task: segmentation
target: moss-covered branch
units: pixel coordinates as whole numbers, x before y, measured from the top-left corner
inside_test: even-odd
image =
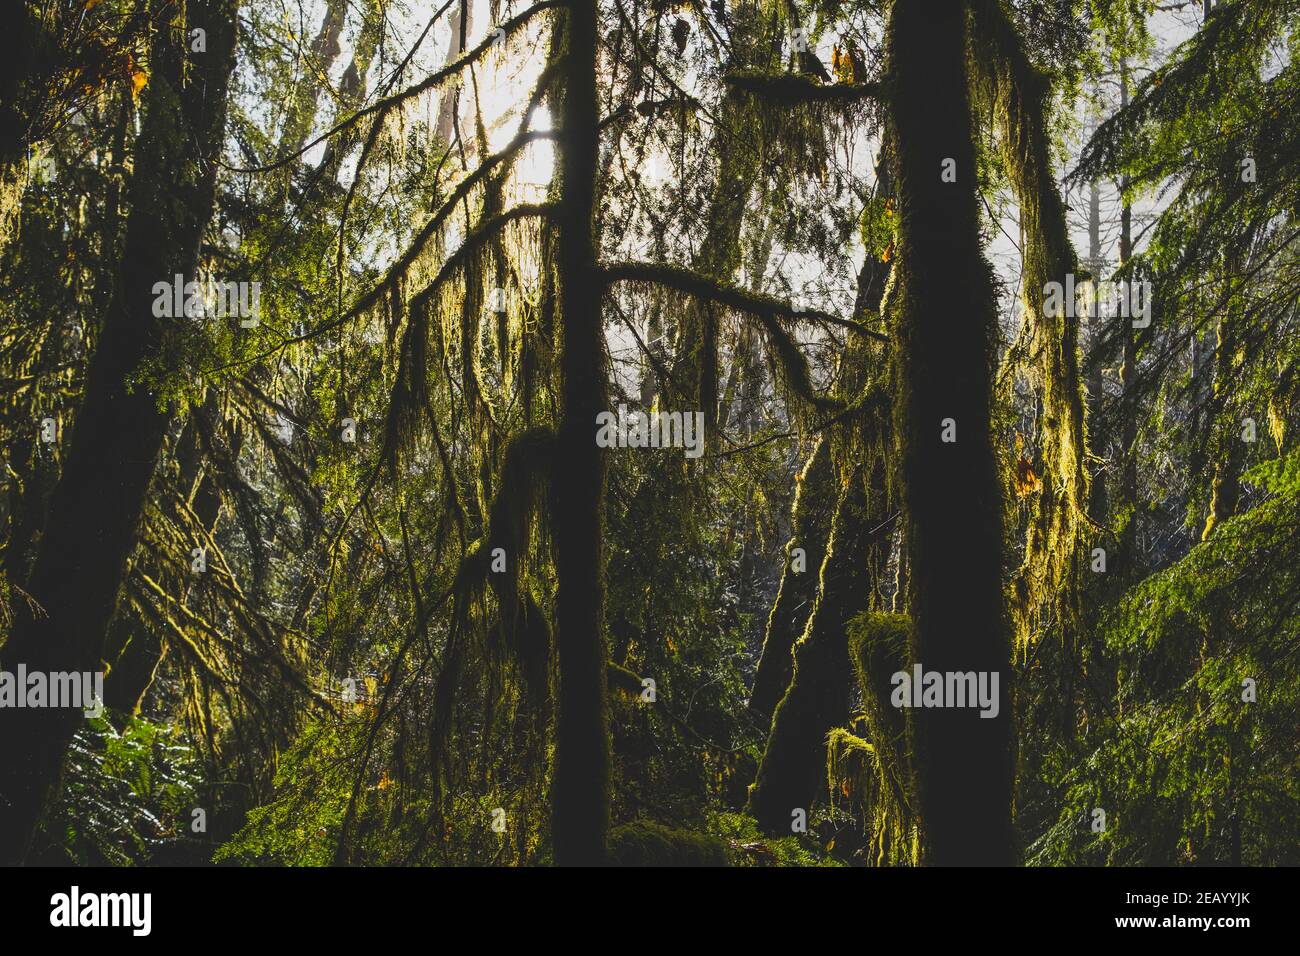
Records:
[[[405,276],[436,234],[471,191],[495,169],[518,154],[524,147],[536,141],[555,138],[556,132],[548,130],[528,130],[520,133],[500,151],[487,157],[455,187],[410,243],[407,248],[373,288],[360,298],[352,308],[337,321],[345,322],[379,304],[386,292],[392,289]]]
[[[888,337],[857,322],[819,310],[797,308],[790,302],[760,293],[744,290],[682,267],[664,264],[630,261],[605,265],[601,271],[608,283],[623,281],[658,285],[674,289],[700,299],[714,302],[739,312],[757,316],[768,316],[789,321],[805,321],[842,327],[860,335],[887,342]]]
[[[377,114],[381,117],[406,102],[424,93],[437,88],[467,68],[477,63],[495,46],[502,45],[513,35],[521,30],[539,13],[564,6],[563,0],[541,0],[541,1],[502,24],[480,43],[450,64],[408,87],[384,97],[352,114],[292,153],[263,166],[238,168],[231,171],[243,173],[258,173],[272,171],[294,161],[321,143],[354,126],[363,119]]]
[[[760,72],[733,71],[722,77],[727,85],[760,98],[769,103],[782,106],[794,106],[814,103],[848,105],[881,98],[884,90],[879,83],[821,84],[806,76],[788,73],[772,74]]]
[[[467,234],[463,242],[446,260],[434,279],[413,298],[410,306],[412,310],[431,301],[433,296],[457,271],[463,267],[470,256],[479,251],[501,232],[504,227],[519,219],[534,217],[549,217],[554,211],[554,205],[546,203],[531,203],[516,206],[488,219]]]

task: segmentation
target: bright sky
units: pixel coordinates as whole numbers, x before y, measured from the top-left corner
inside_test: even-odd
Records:
[[[546,41],[542,28],[532,27],[501,56],[490,56],[474,73],[491,150],[499,150],[515,135],[526,96],[541,69]],[[847,251],[850,280],[828,273],[827,264],[804,256],[775,254],[766,278],[745,277],[747,284],[779,292],[771,270],[778,268],[793,290],[797,304],[848,313],[854,296],[851,278],[863,254],[855,234]],[[991,208],[1001,212],[988,253],[1006,289],[1002,307],[1009,324],[1018,309],[1019,257],[1014,238],[1018,235],[1018,211],[1005,195],[985,197]],[[534,201],[541,199],[551,176],[554,157],[552,143],[542,141],[527,147],[507,196],[508,203]],[[439,3],[417,2],[390,7],[391,27],[387,42],[389,69],[395,56],[404,55]],[[1155,63],[1200,26],[1200,3],[1155,15],[1150,26],[1156,41]],[[444,65],[451,40],[451,16],[441,16],[396,89],[415,82]],[[286,30],[309,42],[319,28],[324,9],[323,0],[286,4],[281,8]],[[868,183],[879,144],[861,133],[839,145],[839,163],[847,165],[855,176]],[[1119,202],[1114,184],[1102,183],[1102,255],[1114,266],[1118,238]],[[1076,252],[1087,255],[1087,191],[1067,195]],[[494,31],[487,0],[473,0],[468,45],[471,49]],[[429,95],[408,106],[404,121],[436,127],[440,98],[449,93]],[[674,174],[673,163],[661,152],[651,152],[642,174],[651,188]],[[333,79],[338,80],[350,59],[358,25],[352,16],[342,35],[342,52],[334,67]],[[697,90],[698,78],[689,68],[665,58],[665,66],[686,91],[707,96],[709,91]],[[1141,247],[1142,232],[1158,208],[1152,201],[1136,204],[1133,229]],[[473,141],[472,92],[467,89],[461,96],[461,131],[466,140]],[[1072,161],[1090,128],[1083,104],[1077,105],[1077,139],[1068,146]],[[824,189],[813,183],[800,186],[801,200],[813,208],[827,201]],[[827,63],[836,31],[826,31],[817,51]],[[549,129],[551,119],[544,107],[534,114],[533,129]],[[642,236],[639,248],[619,250],[620,254],[647,255],[652,237]],[[635,350],[635,344],[616,335],[610,345],[619,353]],[[1118,90],[1105,87],[1100,93],[1112,112],[1118,100]],[[502,4],[502,21],[525,8],[526,3],[516,2],[511,9]],[[371,70],[368,86],[372,90],[381,79],[377,66]],[[703,116],[699,136],[712,136],[709,119]],[[345,182],[354,174],[350,165],[339,174]],[[1134,68],[1139,77],[1146,69],[1141,63]],[[692,30],[691,43],[703,42]]]

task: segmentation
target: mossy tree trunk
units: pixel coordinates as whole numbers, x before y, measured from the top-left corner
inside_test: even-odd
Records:
[[[137,713],[167,650],[158,628],[145,619],[130,600],[124,595],[110,624],[105,645],[104,661],[109,665],[104,681],[104,706],[125,715]],[[221,496],[213,476],[205,470],[201,459],[202,447],[198,434],[197,415],[216,414],[217,406],[210,392],[204,406],[192,413],[176,443],[175,454],[177,482],[175,493],[167,498],[164,507],[170,521],[182,524],[181,504],[188,506],[201,528],[210,534],[214,531],[221,507]],[[167,570],[153,559],[147,547],[138,548],[134,561],[144,561],[145,572],[158,581],[163,581]],[[199,579],[189,578],[175,594],[183,605]]]
[[[169,319],[152,319],[153,285],[178,273],[193,277],[199,258],[200,242],[212,213],[218,153],[224,125],[227,84],[234,61],[235,5],[231,0],[194,0],[188,7],[190,22],[207,30],[207,51],[186,64],[188,25],[155,4],[162,25],[153,44],[145,121],[138,141],[120,279],[105,316],[99,344],[89,366],[85,394],[26,588],[44,612],[36,613],[19,601],[10,637],[1,655],[6,669],[24,663],[29,671],[98,671],[106,633],[136,540],[141,513],[169,419],[146,388],[131,380],[145,362],[161,354]],[[64,753],[83,716],[71,708],[5,709],[0,717],[0,862],[20,862],[26,855],[42,813],[57,788]]]
[[[1137,401],[1137,345],[1131,320],[1122,314],[1115,319],[1122,323],[1120,379],[1121,383],[1121,444],[1122,466],[1120,474],[1119,507],[1129,512],[1120,537],[1118,571],[1127,582],[1136,581],[1138,574],[1137,558],[1139,523],[1137,459],[1138,408]],[[1119,265],[1122,270],[1129,262],[1133,254],[1131,205],[1126,198],[1122,200],[1119,245]],[[1121,56],[1119,63],[1121,102],[1121,111],[1129,106],[1129,76],[1127,60]],[[1121,180],[1121,194],[1126,196],[1129,188],[1128,177]]]
[[[1053,174],[1049,118],[1051,81],[1031,60],[1018,27],[1007,17],[1002,0],[971,0],[972,58],[984,83],[979,88],[991,102],[1001,129],[1001,146],[1007,174],[1019,204],[1023,237],[1023,368],[1034,385],[1040,407],[1037,425],[1038,488],[1029,501],[1023,562],[1014,578],[1012,610],[1018,644],[1024,649],[1038,637],[1045,619],[1051,621],[1069,647],[1073,645],[1079,624],[1083,542],[1087,501],[1085,402],[1080,372],[1078,319],[1074,308],[1049,306],[1044,297],[1049,282],[1065,289],[1078,266],[1069,235],[1066,209]]]
[[[819,570],[825,556],[835,494],[829,440],[820,436],[799,475],[791,515],[792,532],[784,552],[784,564],[778,590],[767,621],[764,641],[756,672],[748,706],[755,716],[767,724],[790,683],[793,667],[792,650],[808,619],[816,597]],[[792,567],[794,549],[802,549],[800,571]]]
[[[749,793],[749,811],[763,831],[789,834],[794,810],[808,811],[824,781],[826,761],[825,738],[832,729],[848,722],[852,676],[846,633],[847,621],[866,610],[871,590],[868,554],[872,528],[878,524],[870,519],[862,467],[858,467],[845,477],[820,573],[817,597],[800,640],[794,645],[792,675],[789,685],[776,710],[756,779]]]
[[[1236,513],[1241,494],[1240,478],[1246,461],[1246,444],[1240,432],[1241,426],[1239,422],[1230,419],[1222,426],[1219,444],[1219,458],[1215,465],[1211,488],[1212,499],[1201,537],[1202,541],[1209,540],[1219,525]],[[1236,361],[1237,347],[1232,318],[1224,317],[1217,322],[1214,356],[1214,406],[1219,407],[1239,372]]]
[[[747,207],[759,176],[759,146],[751,138],[757,106],[744,94],[729,88],[719,103],[711,150],[718,158],[718,175],[714,181],[704,222],[706,233],[692,259],[693,271],[730,284],[742,262],[741,236]],[[678,380],[690,382],[698,409],[704,413],[706,434],[712,434],[719,425],[719,371],[720,327],[717,308],[713,303],[689,303],[678,342]],[[732,63],[742,63],[748,53],[762,48],[770,32],[758,23],[737,23],[732,36]],[[743,349],[736,357],[738,364],[746,361]]]
[[[1002,577],[1002,497],[991,427],[991,372],[996,313],[991,271],[981,249],[975,154],[967,71],[967,23],[964,5],[941,0],[896,0],[887,31],[886,48],[899,222],[895,280],[889,304],[898,380],[894,428],[901,454],[901,486],[910,564],[910,606],[913,623],[912,661],[930,671],[997,672],[1002,703],[996,718],[983,718],[976,707],[911,709],[910,731],[926,862],[937,864],[1006,864],[1016,860],[1011,822],[1013,771],[1009,689],[1011,651]],[[944,441],[946,423],[955,428],[955,441]]]
[[[840,356],[839,389],[847,399],[865,395],[865,407],[845,426],[821,437],[803,472],[796,500],[794,544],[819,552],[817,581],[802,581],[791,572],[789,549],[780,591],[772,612],[759,675],[783,666],[767,744],[750,797],[750,810],[763,828],[775,833],[789,827],[793,810],[808,809],[825,773],[827,733],[848,721],[852,679],[846,632],[849,620],[876,604],[886,562],[892,498],[883,455],[890,431],[881,399],[883,352],[862,342],[850,342]],[[890,267],[869,247],[857,278],[854,318],[862,322],[879,312]],[[886,163],[881,164],[876,200],[883,201],[894,194]],[[780,657],[779,627],[803,636]],[[827,501],[835,500],[825,549],[819,548]],[[812,601],[811,611],[799,615],[797,601]],[[769,693],[756,679],[754,696]]]
[[[607,650],[603,624],[603,460],[595,439],[596,415],[604,409],[606,373],[601,314],[601,294],[596,271],[593,226],[598,145],[598,120],[596,86],[596,6],[594,0],[573,0],[563,22],[564,85],[560,100],[559,189],[555,278],[560,330],[561,413],[554,485],[553,542],[557,578],[556,625],[558,684],[552,799],[552,838],[556,863],[590,865],[603,862],[609,819],[610,742],[607,703]]]
[[[1104,395],[1102,347],[1104,342],[1104,333],[1100,321],[1101,286],[1104,264],[1101,254],[1100,233],[1100,186],[1094,179],[1089,185],[1088,254],[1088,268],[1092,278],[1092,292],[1089,316],[1090,353],[1087,363],[1087,408],[1090,443],[1093,448],[1105,448],[1107,443],[1101,433],[1100,424]],[[1095,471],[1091,478],[1089,512],[1093,521],[1103,526],[1108,516],[1108,503],[1105,476]]]

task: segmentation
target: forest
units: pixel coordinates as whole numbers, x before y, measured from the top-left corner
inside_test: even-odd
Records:
[[[1300,853],[1300,0],[16,0],[0,47],[0,864],[104,866],[1295,866]]]

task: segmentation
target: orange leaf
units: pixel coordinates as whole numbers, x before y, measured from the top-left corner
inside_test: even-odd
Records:
[[[1023,497],[1041,489],[1041,481],[1034,471],[1031,462],[1023,456],[1017,460],[1015,483],[1018,496]]]
[[[131,89],[133,98],[138,96],[148,82],[148,72],[137,62],[132,54],[128,52],[125,57],[125,73],[131,84]]]

